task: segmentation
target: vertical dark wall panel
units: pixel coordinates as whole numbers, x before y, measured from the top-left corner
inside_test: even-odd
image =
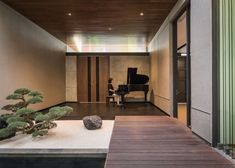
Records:
[[[107,87],[109,75],[109,57],[105,56],[106,57],[78,57],[77,66],[78,66],[77,70],[78,82],[77,88],[78,86],[78,102],[105,102],[106,97],[108,94],[108,89]]]
[[[177,102],[180,103],[180,102],[183,103],[187,102],[186,95],[186,79],[187,81],[186,76],[186,57],[180,56],[177,57],[178,61],[177,59],[177,63],[178,69],[177,67],[178,72],[177,77],[177,92],[178,90],[177,97]]]
[[[108,94],[108,80],[110,72],[109,62],[109,57],[99,57],[99,88],[100,102],[105,102],[106,97]]]
[[[90,70],[91,68],[90,72],[91,70],[91,80],[90,78],[91,82],[91,89],[90,87],[91,91],[91,102],[96,102],[96,88],[97,90],[96,85],[96,57],[91,57],[91,65]]]
[[[78,98],[78,102],[88,102],[88,61],[87,57],[78,57],[77,60],[77,84]]]
[[[89,57],[87,57],[88,64],[87,68],[88,74],[88,91],[87,89],[88,97],[88,102],[91,102],[91,58]]]
[[[100,100],[100,96],[99,89],[100,91],[99,87],[100,87],[99,83],[99,79],[100,75],[99,74],[100,70],[99,61],[99,57],[96,57],[96,89],[97,87],[96,92],[96,101],[99,102]]]

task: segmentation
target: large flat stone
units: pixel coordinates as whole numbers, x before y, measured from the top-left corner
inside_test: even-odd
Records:
[[[40,153],[47,154],[51,154],[49,153],[56,154],[74,154],[78,153],[83,154],[92,154],[107,153],[109,146],[110,141],[113,128],[114,121],[110,120],[104,120],[103,123],[102,128],[97,130],[87,130],[84,126],[82,120],[70,120],[66,121],[56,121],[58,127],[53,129],[49,131],[49,134],[43,137],[38,137],[34,138],[30,135],[24,135],[20,134],[10,139],[5,140],[0,142],[0,154],[14,154],[18,153],[21,154],[25,153],[40,154]]]

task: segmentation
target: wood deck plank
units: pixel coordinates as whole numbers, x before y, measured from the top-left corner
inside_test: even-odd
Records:
[[[219,154],[209,146],[202,140],[192,133],[190,129],[187,128],[174,119],[166,116],[145,116],[141,117],[137,116],[123,116],[121,117],[116,117],[109,150],[106,161],[105,168],[181,168],[230,168],[234,168],[235,166],[228,160]]]

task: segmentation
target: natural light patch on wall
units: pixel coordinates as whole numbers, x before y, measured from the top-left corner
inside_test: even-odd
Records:
[[[75,56],[67,56],[66,59],[66,101],[69,102],[77,102],[77,57]]]
[[[76,52],[146,52],[146,41],[145,36],[140,35],[138,36],[132,35],[120,36],[100,35],[74,35],[73,38],[67,40],[67,52],[75,51]]]

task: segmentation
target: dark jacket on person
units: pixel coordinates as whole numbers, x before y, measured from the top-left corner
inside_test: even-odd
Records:
[[[114,90],[114,88],[112,84],[113,83],[108,83],[108,87],[109,95],[113,95],[114,93],[115,92],[110,90]]]

